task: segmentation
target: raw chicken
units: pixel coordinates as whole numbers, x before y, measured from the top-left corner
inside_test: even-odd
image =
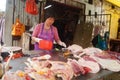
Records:
[[[51,69],[54,73],[56,75],[59,77],[62,77],[62,80],[71,80],[73,77],[73,71],[71,67],[69,66],[71,65],[66,64],[68,63],[57,61],[51,61],[52,65]]]
[[[59,61],[49,61],[51,60],[41,61],[28,59],[28,63],[27,61],[26,63],[28,67],[26,71],[26,72],[30,72],[28,74],[33,78],[36,80],[55,80],[55,76],[57,75],[57,77],[61,77],[62,79],[63,80],[71,80],[73,76],[73,72],[72,69],[67,63]]]
[[[25,72],[18,70],[15,72],[6,72],[2,78],[2,80],[33,80],[29,77],[31,76],[28,76]]]

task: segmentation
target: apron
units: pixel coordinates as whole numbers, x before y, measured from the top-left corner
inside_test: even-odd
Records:
[[[42,28],[39,34],[38,33],[38,38],[51,41],[53,42],[54,40],[53,28],[54,27],[50,26],[50,29],[47,31],[44,30],[44,22],[42,25]],[[39,44],[36,42],[34,45],[34,50],[42,50],[39,48]]]

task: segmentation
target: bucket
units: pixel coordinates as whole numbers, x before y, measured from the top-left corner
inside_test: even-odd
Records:
[[[53,42],[52,41],[44,40],[40,40],[39,43],[39,48],[45,50],[51,50],[53,47]]]

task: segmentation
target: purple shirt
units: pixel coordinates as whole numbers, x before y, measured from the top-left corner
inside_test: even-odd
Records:
[[[32,34],[32,37],[38,37],[38,34],[41,33],[42,25],[44,23],[39,23],[41,24],[36,25],[34,30]],[[58,35],[58,31],[56,27],[52,26],[53,28],[54,37],[55,41],[61,40],[60,39]]]
[[[42,23],[37,25],[36,25],[32,35],[32,37],[35,37],[43,39],[52,41],[52,43],[54,39],[56,41],[60,40],[58,34],[57,28],[53,26],[50,26],[50,29],[44,29],[44,24]],[[39,50],[38,43],[34,43],[36,44],[34,46],[35,50]]]

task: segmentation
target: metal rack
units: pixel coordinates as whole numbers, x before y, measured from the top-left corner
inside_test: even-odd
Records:
[[[92,15],[85,15],[85,22],[89,23],[87,22],[89,22],[93,24],[94,26],[98,25],[99,26],[103,26],[101,27],[105,30],[104,31],[102,34],[104,34],[104,32],[110,32],[111,20],[111,14],[98,14],[96,13]],[[96,35],[94,33],[91,35]],[[92,28],[94,29],[96,27]],[[106,29],[104,29],[104,28],[105,28]]]

